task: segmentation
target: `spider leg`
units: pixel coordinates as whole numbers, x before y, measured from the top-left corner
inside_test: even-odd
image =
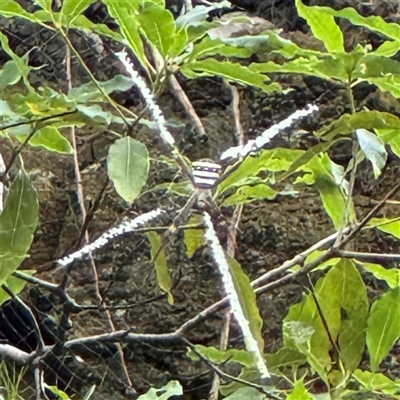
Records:
[[[164,232],[161,238],[161,242],[160,246],[157,250],[152,260],[153,264],[156,261],[161,252],[165,247],[167,245],[172,234],[174,234],[179,226],[187,222],[189,218],[190,213],[197,199],[197,192],[194,192],[191,196],[187,202],[183,207],[178,213],[174,219],[172,223],[166,232]]]

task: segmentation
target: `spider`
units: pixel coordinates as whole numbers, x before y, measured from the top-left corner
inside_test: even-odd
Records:
[[[236,289],[229,262],[226,257],[219,238],[213,223],[213,217],[220,215],[218,208],[213,201],[214,191],[218,192],[230,176],[238,170],[249,157],[257,156],[259,151],[276,135],[283,130],[293,128],[299,119],[318,110],[317,106],[311,105],[302,110],[298,110],[286,119],[267,130],[254,140],[250,141],[243,146],[232,147],[222,153],[220,160],[233,159],[234,163],[229,165],[225,168],[218,162],[208,159],[197,160],[188,165],[185,160],[176,148],[174,139],[166,127],[165,120],[149,89],[128,60],[126,54],[120,53],[118,56],[124,64],[133,81],[140,90],[147,103],[149,109],[158,125],[160,135],[167,147],[171,155],[182,169],[184,177],[189,179],[192,183],[193,193],[187,202],[174,219],[172,224],[164,234],[153,258],[156,261],[168,238],[181,224],[185,224],[189,218],[191,211],[194,207],[202,212],[205,229],[204,236],[209,244],[212,256],[219,269],[225,289],[229,299],[232,311],[242,330],[247,350],[253,354],[254,361],[262,378],[269,379],[270,375],[266,366],[265,361],[251,330],[242,307],[240,297]],[[97,240],[76,252],[57,261],[58,267],[65,267],[75,260],[81,258],[104,245],[110,240],[124,233],[134,231],[139,225],[145,225],[163,212],[160,208],[141,215],[133,220],[127,221],[101,235]]]

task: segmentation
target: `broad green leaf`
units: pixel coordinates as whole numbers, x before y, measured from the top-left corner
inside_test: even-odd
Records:
[[[399,98],[400,98],[400,75],[386,75],[388,76],[380,77],[370,77],[365,79],[370,83],[375,85],[381,90],[385,92],[385,91],[391,93],[394,97]]]
[[[200,229],[184,229],[184,240],[186,248],[186,253],[188,258],[192,258],[194,254],[198,249],[206,244],[206,240],[203,231]],[[195,215],[188,221],[188,225],[198,225],[202,223],[202,219],[200,215]]]
[[[141,7],[137,18],[146,36],[150,42],[161,54],[165,58],[173,45],[175,40],[176,28],[174,18],[171,12],[163,7],[150,2],[146,2],[143,7]]]
[[[287,171],[296,159],[297,159],[305,152],[302,150],[278,148],[271,150],[262,150],[257,157],[247,157],[241,164],[237,170],[233,172],[218,186],[217,195],[218,195],[231,188],[241,186],[252,183],[249,179],[257,176],[261,171],[274,172]]]
[[[400,41],[385,41],[382,45],[377,48],[372,54],[378,55],[386,57],[391,57],[397,54],[400,50]]]
[[[254,290],[250,284],[249,278],[243,271],[239,263],[234,259],[227,256],[227,260],[229,264],[230,270],[234,284],[236,293],[237,293],[243,311],[246,318],[249,323],[249,327],[251,331],[253,338],[257,341],[261,354],[263,354],[264,348],[264,341],[262,337],[262,326],[263,322],[258,309],[256,301],[256,296]]]
[[[241,387],[233,393],[223,398],[226,400],[266,400],[270,397],[268,397],[255,388],[251,387]]]
[[[90,82],[71,89],[68,94],[68,98],[75,101],[79,103],[86,103],[90,101],[103,101],[103,94],[99,90],[97,86],[94,82]],[[124,92],[130,89],[134,85],[131,79],[125,76],[121,75],[116,75],[111,79],[107,81],[103,82],[97,82],[100,87],[105,91],[105,93],[109,94],[115,91],[119,91]]]
[[[366,338],[370,359],[371,370],[374,372],[379,369],[379,365],[386,356],[388,355],[394,344],[400,337],[400,287],[388,290],[381,298],[375,301],[372,305],[368,322],[367,334]]]
[[[288,313],[283,322],[283,338],[285,347],[294,349],[306,355],[308,362],[324,381],[328,383],[327,374],[331,368],[331,359],[329,353],[331,346],[328,336],[318,312],[314,299],[311,295],[307,295],[302,302],[291,306]]]
[[[163,248],[162,237],[155,232],[151,231],[147,233],[151,248],[151,256],[154,261],[156,274],[157,278],[157,282],[159,286],[163,291],[167,293],[168,299],[169,304],[174,304],[174,300],[171,291],[173,284],[172,279],[170,275],[165,252]]]
[[[345,18],[349,20],[352,24],[365,27],[376,32],[381,35],[385,35],[388,37],[397,41],[400,41],[400,28],[399,24],[395,23],[389,23],[384,21],[382,17],[378,16],[374,16],[364,17],[357,13],[356,9],[351,7],[342,9],[337,11],[331,8],[323,7],[325,13],[328,13],[333,16],[338,17]]]
[[[339,264],[337,264],[329,270],[324,277],[318,280],[315,286],[315,294],[322,312],[324,318],[328,326],[331,337],[335,341],[340,330],[341,322],[341,313],[342,291],[343,293],[345,283],[343,277],[343,272]]]
[[[391,147],[392,151],[400,158],[400,128],[396,129],[376,129],[375,131],[380,138]]]
[[[38,146],[43,147],[48,150],[62,154],[72,154],[74,151],[71,145],[67,139],[62,135],[58,129],[52,126],[47,126],[38,130],[29,141],[30,145],[35,147]],[[26,135],[18,135],[18,140],[23,141],[26,139]]]
[[[239,188],[236,193],[228,197],[223,203],[224,206],[229,206],[243,204],[251,202],[256,200],[260,200],[264,199],[271,200],[275,199],[279,193],[266,184],[257,184],[259,185],[250,186],[246,185]]]
[[[400,222],[397,218],[393,219],[383,218],[373,218],[369,221],[368,226],[375,227],[383,232],[387,233],[397,238],[398,239],[400,239]]]
[[[373,167],[374,174],[375,180],[380,176],[381,172],[386,164],[387,154],[384,143],[381,139],[371,132],[365,129],[357,129],[356,132],[357,138],[361,149],[364,153],[366,157],[371,163]]]
[[[365,388],[375,393],[379,392],[390,395],[393,395],[400,390],[400,382],[392,380],[381,373],[375,373],[368,371],[363,371],[359,369],[353,372],[353,377]]]
[[[0,32],[0,43],[3,51],[5,51],[11,58],[14,62],[22,77],[27,88],[31,91],[34,91],[28,80],[28,75],[31,69],[28,65],[28,57],[29,53],[27,53],[22,57],[20,57],[11,50],[7,36]]]
[[[91,122],[104,125],[110,125],[113,119],[113,114],[108,111],[103,111],[103,109],[98,104],[87,106],[83,104],[79,104],[76,109],[81,113],[85,115]]]
[[[25,171],[20,170],[12,182],[4,208],[0,216],[0,286],[4,283],[15,270],[19,267],[20,263],[24,260],[33,240],[33,235],[36,229],[38,222],[38,207],[37,194],[30,181],[29,177]]]
[[[221,62],[211,58],[208,58],[200,61],[185,64],[179,69],[183,74],[190,78],[201,76],[219,76],[233,82],[258,88],[262,90],[266,93],[270,93],[279,89],[277,84],[272,83],[266,86],[265,81],[270,80],[266,76],[252,71],[248,67],[228,61],[223,61]]]
[[[65,26],[68,26],[91,5],[96,0],[64,0],[63,3],[62,8],[60,12],[62,16],[62,21]]]
[[[394,288],[400,286],[400,269],[396,268],[387,269],[382,266],[378,264],[358,262],[363,266],[364,270],[372,274],[376,279],[383,280],[387,283],[390,288]]]
[[[0,71],[0,91],[3,91],[5,87],[10,86],[15,84],[21,79],[22,75],[18,68],[13,60],[9,60],[4,64],[2,69]]]
[[[335,266],[341,276],[342,281],[341,286],[333,287],[332,290],[336,290],[341,292],[341,313],[342,317],[341,326],[338,337],[338,341],[340,352],[340,357],[343,362],[347,372],[353,372],[358,366],[361,361],[365,346],[365,334],[367,326],[367,320],[369,309],[369,303],[365,285],[359,272],[354,263],[350,260],[343,260]]]
[[[209,360],[215,364],[219,364],[238,363],[243,366],[252,367],[253,365],[253,359],[252,354],[245,350],[234,349],[230,349],[223,351],[211,346],[196,345],[196,351]],[[197,361],[200,359],[198,355],[191,350],[189,350],[188,355],[193,361]]]
[[[323,42],[328,52],[344,52],[344,42],[343,35],[339,27],[336,23],[334,19],[330,14],[325,12],[326,7],[313,7],[305,6],[300,0],[296,0],[295,3],[299,16],[305,19],[310,27],[312,32],[315,37]]]
[[[295,368],[301,365],[305,364],[306,360],[307,360],[306,356],[302,353],[294,349],[290,348],[282,347],[279,351],[273,354],[267,354],[265,355],[267,362],[268,367],[271,369],[285,368],[286,367]]]
[[[343,167],[333,162],[327,154],[319,154],[312,158],[302,169],[306,172],[311,172],[311,174],[307,174],[302,177],[298,177],[294,183],[303,182],[309,185],[315,185],[319,192],[325,209],[337,230],[345,224],[355,221],[355,212],[352,199],[347,197],[346,193],[347,187],[347,182],[344,178],[344,171]],[[348,201],[349,203],[349,211],[347,221],[345,219]]]
[[[341,82],[347,83],[351,77],[352,71],[348,72],[348,66],[353,57],[351,54],[344,53],[334,56],[328,54],[320,59],[313,57],[309,58],[299,57],[291,61],[280,64],[270,61],[266,63],[254,63],[250,64],[249,69],[254,72],[261,73],[288,73],[303,74],[318,77],[327,80],[337,80]]]
[[[197,26],[203,23],[208,17],[210,12],[214,10],[226,7],[230,8],[232,4],[228,1],[223,0],[223,1],[216,3],[209,4],[209,6],[198,5],[187,12],[179,16],[176,20],[176,26],[179,28],[190,26]]]
[[[10,276],[6,279],[5,284],[8,288],[14,295],[18,295],[23,289],[26,285],[28,283],[24,280],[17,278],[13,276]],[[11,297],[1,288],[0,289],[0,306],[7,300]],[[29,275],[33,275],[37,272],[34,270],[19,270],[22,272]],[[1,275],[0,273],[0,277],[1,279]]]
[[[147,149],[145,145],[138,141],[129,137],[120,138],[110,146],[107,160],[108,170],[108,175],[113,182],[117,192],[124,200],[130,203],[139,195],[147,179],[149,168],[149,157]]]
[[[360,128],[371,130],[372,129],[382,129],[386,130],[391,129],[399,130],[400,122],[400,118],[390,113],[373,110],[374,111],[362,111],[352,114],[345,114],[328,126],[316,132],[316,135],[324,140],[331,140],[338,135],[347,135]]]
[[[369,53],[362,58],[361,63],[360,73],[356,78],[363,78],[363,79],[375,77],[385,77],[394,75],[399,76],[400,72],[400,63],[396,60],[381,56]]]
[[[348,222],[345,219],[348,198],[345,195],[340,187],[329,179],[325,177],[318,177],[315,184],[320,194],[323,205],[325,210],[331,219],[335,229],[339,229],[344,226]],[[351,219],[354,220],[355,213],[354,208],[352,205],[352,201],[350,199],[351,205]]]
[[[277,180],[280,181],[287,179],[290,175],[297,171],[301,167],[307,164],[316,155],[325,152],[333,145],[340,141],[340,140],[335,140],[328,142],[323,142],[311,147],[306,151],[299,156],[290,166],[286,172],[278,177]]]
[[[145,55],[143,43],[139,33],[139,25],[137,18],[139,3],[131,2],[127,2],[124,0],[104,0],[109,12],[110,16],[115,19],[120,29],[122,35],[127,41],[130,48],[138,59],[144,69],[148,69],[148,61]]]
[[[44,26],[50,30],[50,26],[44,25],[41,19],[36,17],[35,14],[32,14],[24,10],[16,1],[12,0],[0,0],[0,15],[1,15],[7,18],[19,17]]]
[[[96,32],[96,33],[112,39],[118,42],[124,43],[124,37],[118,33],[113,31],[104,24],[98,24],[94,23],[89,20],[83,15],[78,15],[71,23],[71,28],[82,30],[88,33]]]
[[[286,400],[312,400],[315,398],[309,394],[304,384],[303,379],[300,380],[297,380],[294,385],[294,387],[290,394],[286,397]]]
[[[185,50],[188,45],[189,41],[187,30],[184,28],[175,33],[174,40],[173,44],[172,45],[169,49],[168,57],[173,58],[178,56]]]
[[[250,49],[241,49],[237,47],[227,45],[220,39],[210,39],[209,37],[205,37],[205,38],[195,45],[189,57],[188,62],[194,62],[203,58],[213,55],[218,54],[229,57],[232,56],[241,57],[248,57],[254,52]],[[240,50],[245,50],[244,52]]]
[[[162,387],[158,389],[154,388],[149,389],[148,393],[139,396],[137,400],[168,400],[172,397],[179,397],[183,395],[183,390],[181,384],[177,381],[172,380]]]

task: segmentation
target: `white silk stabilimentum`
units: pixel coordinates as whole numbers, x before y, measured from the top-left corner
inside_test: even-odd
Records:
[[[97,239],[93,242],[85,246],[81,249],[67,256],[62,259],[57,261],[57,264],[61,267],[66,266],[71,263],[75,260],[80,259],[91,252],[104,246],[112,239],[125,233],[131,232],[140,226],[145,224],[160,215],[162,211],[160,209],[156,209],[142,215],[141,215],[134,219],[127,221],[122,222],[120,225],[107,231],[103,234]]]
[[[232,147],[223,152],[220,158],[222,160],[229,158],[235,158],[244,157],[250,153],[265,146],[272,138],[278,134],[291,126],[297,120],[318,111],[318,105],[308,105],[307,107],[301,110],[297,110],[287,118],[266,130],[259,136],[256,139],[248,141],[245,145],[241,146]]]
[[[157,124],[161,134],[162,139],[169,145],[174,146],[175,141],[173,137],[168,130],[166,126],[166,121],[159,106],[155,101],[153,94],[147,86],[145,82],[134,68],[128,57],[125,50],[118,53],[115,53],[116,55],[124,65],[131,78],[133,83],[137,86],[141,93],[152,115],[154,120]]]
[[[219,269],[224,287],[229,300],[232,312],[236,319],[243,333],[246,349],[253,354],[256,362],[256,366],[259,371],[262,378],[270,378],[270,374],[266,365],[264,358],[259,349],[257,340],[254,338],[250,329],[249,322],[245,316],[237,293],[235,289],[234,283],[229,266],[213,226],[210,215],[206,212],[204,212],[204,219],[206,227],[205,233],[205,237],[209,242],[213,258]]]

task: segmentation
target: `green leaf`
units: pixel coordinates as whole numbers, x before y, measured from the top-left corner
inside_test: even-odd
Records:
[[[173,45],[169,48],[168,58],[173,58],[179,56],[186,48],[189,43],[189,39],[188,37],[187,30],[185,29],[181,29],[175,33]]]
[[[257,157],[247,157],[241,164],[237,170],[233,172],[218,186],[217,195],[219,195],[231,188],[243,186],[243,185],[253,183],[253,178],[257,176],[261,171],[274,172],[286,171],[291,166],[293,162],[301,156],[305,152],[302,150],[277,148],[272,150],[262,150]]]
[[[370,83],[375,85],[382,91],[391,93],[394,97],[399,98],[400,98],[400,75],[386,75],[388,76],[380,77],[374,77],[366,78],[366,80]]]
[[[113,182],[117,192],[124,200],[130,203],[139,195],[147,179],[149,168],[149,157],[147,149],[145,145],[138,141],[129,137],[120,138],[110,146],[107,161],[109,177]]]
[[[290,73],[303,74],[318,77],[327,80],[337,80],[347,84],[351,77],[353,71],[349,69],[349,64],[354,66],[354,58],[352,54],[342,53],[344,54],[339,54],[334,57],[331,55],[324,56],[323,60],[315,57],[309,58],[300,57],[291,61],[282,64],[278,64],[271,61],[266,63],[254,63],[250,64],[249,69],[254,72],[263,73]]]
[[[71,145],[67,139],[62,135],[58,129],[52,126],[48,126],[38,130],[29,141],[30,145],[35,147],[38,146],[42,147],[50,151],[56,152],[62,154],[72,154],[74,151]],[[23,142],[26,139],[26,135],[18,135],[18,139]]]
[[[62,8],[60,12],[62,16],[62,19],[64,26],[68,26],[91,5],[96,0],[64,0],[63,3]]]
[[[36,229],[38,222],[38,207],[37,194],[30,181],[29,177],[25,171],[20,170],[11,184],[9,192],[4,209],[0,215],[0,286],[7,280],[25,258],[33,240],[33,235]]]
[[[337,230],[344,226],[348,221],[345,221],[345,216],[348,198],[345,195],[340,187],[329,179],[326,179],[326,177],[319,177],[315,182],[315,186],[316,186],[320,194],[323,205],[325,210],[331,219],[334,225]],[[351,219],[354,220],[355,212],[353,207],[350,207],[353,209]]]
[[[400,269],[396,268],[388,269],[378,264],[369,263],[365,263],[359,262],[363,266],[364,270],[370,273],[377,279],[385,281],[391,289],[400,286]]]
[[[234,205],[245,204],[257,200],[267,199],[268,200],[274,200],[279,193],[267,185],[265,184],[257,184],[259,185],[250,186],[246,185],[239,188],[236,193],[229,197],[223,202],[223,206],[230,206]]]
[[[396,129],[376,129],[375,131],[380,138],[391,147],[392,151],[400,158],[400,128]]]
[[[309,394],[304,384],[303,379],[302,379],[295,381],[294,387],[290,394],[286,397],[286,400],[313,400],[314,397]]]
[[[28,90],[33,91],[33,89],[28,80],[28,75],[31,69],[28,65],[28,61],[29,61],[28,57],[29,53],[27,53],[22,57],[20,57],[11,50],[7,36],[0,32],[0,43],[2,47],[2,50],[8,54],[14,62],[15,65],[21,75]]]
[[[307,295],[302,302],[291,306],[288,313],[283,322],[283,334],[284,346],[288,348],[294,349],[306,355],[308,362],[324,381],[328,383],[327,373],[330,371],[332,362],[329,353],[331,345],[328,336],[318,312],[314,299],[311,295]]]
[[[46,28],[50,29],[50,27],[42,23],[42,20],[34,15],[24,10],[16,1],[12,0],[2,0],[0,3],[0,15],[1,15],[7,18],[19,17],[41,25],[46,27]]]
[[[387,154],[384,143],[381,139],[371,132],[370,132],[365,129],[357,129],[356,132],[357,138],[361,149],[364,153],[366,157],[371,163],[373,167],[374,174],[375,180],[380,176],[381,172],[386,164]]]
[[[324,7],[324,12],[336,17],[347,18],[352,24],[365,27],[376,32],[381,35],[384,35],[395,40],[396,41],[400,41],[400,26],[396,23],[388,23],[384,21],[382,17],[378,16],[374,16],[364,17],[357,13],[357,11],[353,8],[345,8],[341,10],[337,11],[331,8]]]
[[[253,359],[252,354],[245,350],[233,349],[224,350],[223,351],[211,346],[196,345],[196,351],[202,355],[205,358],[209,360],[215,364],[221,364],[238,363],[243,366],[252,367],[253,365]],[[189,349],[188,356],[194,361],[198,361],[200,358],[196,353]]]
[[[384,375],[380,373],[375,373],[368,371],[363,371],[359,369],[353,372],[353,376],[364,388],[376,393],[383,393],[389,395],[393,395],[397,393],[400,389],[400,382],[396,382],[392,380]]]
[[[346,192],[347,186],[347,182],[344,177],[344,168],[334,163],[327,154],[319,154],[312,158],[302,170],[312,173],[297,178],[295,183],[304,182],[309,185],[314,184],[320,193],[321,199],[325,209],[332,221],[336,229],[338,229],[347,223],[355,221],[355,212],[352,199],[347,197]],[[348,203],[349,201],[349,210],[348,221],[345,221],[345,217]]]
[[[331,290],[341,291],[341,310],[342,318],[341,325],[338,337],[338,341],[340,352],[340,357],[343,362],[347,372],[353,372],[358,366],[361,361],[365,346],[365,336],[367,325],[367,320],[369,309],[369,303],[365,285],[359,272],[354,263],[350,260],[343,260],[335,266],[341,276],[341,285]]]
[[[24,280],[17,278],[13,276],[10,276],[6,279],[5,284],[8,288],[14,295],[18,295],[23,289],[26,285],[28,283]],[[0,289],[0,306],[7,300],[11,297],[1,288]],[[20,272],[22,272],[28,275],[33,275],[37,272],[34,270],[20,270]]]
[[[385,41],[382,45],[377,48],[372,54],[379,55],[385,57],[391,57],[398,53],[400,50],[400,41]]]
[[[104,24],[96,24],[87,19],[84,15],[78,15],[71,23],[71,28],[82,30],[88,33],[96,32],[96,33],[112,39],[118,42],[124,43],[124,38],[117,32],[113,31]]]
[[[139,2],[128,2],[124,0],[104,0],[109,12],[110,16],[115,19],[120,29],[122,35],[128,43],[130,48],[138,59],[144,69],[148,70],[148,61],[145,55],[143,43],[139,33],[139,25],[137,18]]]
[[[290,175],[299,170],[299,168],[307,164],[312,160],[314,156],[327,151],[330,147],[340,141],[340,140],[335,140],[328,142],[323,142],[311,147],[306,151],[299,156],[290,166],[286,172],[278,177],[276,181],[281,181],[287,179]]]
[[[186,253],[188,258],[192,258],[194,254],[198,249],[206,244],[206,240],[203,231],[200,229],[184,229],[184,241],[186,248]],[[203,221],[200,215],[195,215],[188,221],[188,225],[200,225]]]
[[[266,76],[252,71],[248,67],[228,61],[221,62],[211,58],[208,58],[201,61],[186,63],[179,69],[183,74],[190,78],[201,76],[220,76],[226,79],[243,85],[247,85],[261,89],[266,93],[271,93],[280,89],[278,85],[274,83],[267,85],[263,82],[270,80]]]
[[[171,291],[173,284],[172,279],[170,275],[165,252],[163,248],[162,237],[155,232],[152,231],[147,233],[151,248],[151,255],[153,260],[154,260],[157,279],[157,283],[162,290],[168,294],[168,301],[170,305],[174,304],[174,300]]]
[[[233,258],[226,256],[229,264],[230,270],[234,284],[236,293],[237,293],[242,309],[247,320],[253,337],[257,341],[261,355],[264,350],[264,341],[262,335],[262,326],[263,322],[257,306],[255,293],[250,283],[249,277],[244,273],[239,263]]]
[[[387,233],[397,238],[398,239],[400,239],[400,222],[397,218],[393,219],[383,218],[373,218],[369,221],[368,226],[375,227],[383,232]]]
[[[344,52],[344,41],[342,32],[332,16],[327,11],[325,13],[326,7],[309,7],[304,5],[300,0],[296,0],[295,3],[299,16],[305,19],[310,27],[312,32],[315,37],[323,42],[328,52]]]
[[[227,7],[230,8],[232,4],[228,1],[224,0],[217,3],[213,3],[208,6],[199,5],[189,10],[185,13],[181,14],[176,20],[176,24],[178,28],[181,28],[189,26],[197,26],[203,23],[208,17],[210,12],[214,10],[223,8]]]
[[[324,140],[331,140],[338,135],[347,135],[360,128],[371,130],[372,129],[385,129],[383,130],[392,129],[399,130],[400,123],[400,119],[394,115],[386,112],[375,111],[362,111],[352,114],[345,114],[328,126],[316,132],[316,136],[320,137]]]
[[[265,355],[267,362],[267,364],[270,369],[274,369],[290,367],[295,369],[301,365],[305,364],[306,360],[307,360],[306,356],[302,353],[294,349],[290,348],[282,347],[279,351],[273,354],[267,354]]]
[[[68,94],[68,98],[75,101],[79,103],[86,103],[90,101],[103,101],[104,97],[94,82],[90,82],[71,89]],[[115,76],[111,79],[107,81],[103,82],[97,82],[100,87],[108,94],[117,91],[124,92],[130,89],[133,85],[132,80],[125,76],[119,74]]]
[[[18,68],[13,60],[9,60],[4,64],[2,69],[0,71],[0,91],[3,91],[5,87],[10,86],[15,84],[21,79],[22,75]]]
[[[174,380],[169,382],[165,385],[159,389],[153,388],[149,389],[147,393],[140,396],[137,400],[167,400],[171,398],[171,397],[180,396],[183,394],[183,389],[179,382]]]
[[[143,7],[141,7],[137,18],[146,36],[150,42],[161,54],[165,58],[173,45],[175,40],[176,28],[174,18],[171,12],[163,7],[150,2],[146,2]]]
[[[381,298],[375,301],[372,305],[368,322],[366,341],[370,357],[371,370],[374,372],[379,369],[379,365],[382,361],[389,353],[393,346],[400,336],[400,287],[397,287],[389,290],[381,296]]]

